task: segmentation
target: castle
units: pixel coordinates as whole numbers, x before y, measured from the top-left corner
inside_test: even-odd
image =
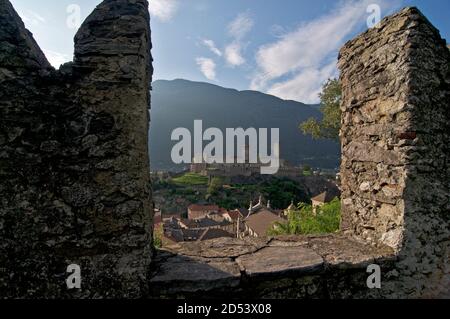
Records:
[[[245,163],[238,163],[237,157],[230,163],[195,163],[197,162],[194,158],[190,167],[190,172],[199,174],[203,176],[214,177],[220,177],[249,176],[261,174],[261,167],[265,165],[261,163],[250,163],[249,156],[249,147],[245,146]],[[280,158],[279,163],[279,169],[275,176],[282,177],[290,177],[292,178],[302,176],[303,168],[299,166],[294,166],[285,160]]]

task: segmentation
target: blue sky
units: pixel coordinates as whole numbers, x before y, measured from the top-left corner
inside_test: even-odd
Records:
[[[326,79],[337,75],[336,62],[339,48],[348,40],[368,28],[367,21],[372,12],[366,12],[370,4],[378,4],[382,17],[406,6],[416,5],[441,32],[444,38],[450,39],[450,0],[313,0],[151,0],[150,5],[155,73],[154,79],[170,79],[181,78],[212,83],[241,90],[252,89],[307,103],[316,103],[321,86]],[[74,34],[78,25],[94,8],[101,0],[12,0],[13,5],[22,17],[27,27],[33,34],[52,64],[56,66],[72,59]]]

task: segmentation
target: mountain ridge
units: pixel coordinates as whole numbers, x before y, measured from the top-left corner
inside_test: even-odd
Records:
[[[335,168],[339,165],[340,148],[337,142],[324,140],[316,141],[310,137],[302,134],[298,127],[300,123],[311,117],[318,118],[322,116],[318,109],[319,105],[310,105],[290,100],[284,100],[272,95],[257,91],[247,90],[240,91],[232,88],[224,88],[216,84],[179,79],[173,80],[158,80],[152,83],[152,103],[150,133],[150,144],[151,164],[153,170],[180,170],[183,166],[173,164],[170,158],[171,149],[176,142],[171,141],[171,133],[175,128],[184,127],[192,131],[194,120],[203,120],[204,128],[215,127],[225,130],[227,128],[280,128],[280,135],[281,157],[294,164],[307,164],[314,167]]]

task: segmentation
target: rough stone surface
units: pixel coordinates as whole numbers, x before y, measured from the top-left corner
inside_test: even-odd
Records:
[[[63,65],[58,71],[52,68],[8,0],[0,0],[0,262],[0,297],[95,297],[140,297],[147,291],[146,275],[151,259],[151,198],[147,139],[149,120],[149,91],[152,73],[148,5],[147,0],[104,0],[86,20],[76,35],[74,62]],[[82,275],[82,290],[68,291],[66,285],[66,267],[71,264],[80,264]]]
[[[449,262],[450,224],[450,53],[439,33],[416,8],[408,8],[382,21],[380,27],[372,29],[346,44],[340,53],[339,63],[343,88],[342,119],[342,165],[341,170],[343,219],[342,228],[348,233],[376,245],[388,245],[397,251],[399,259],[394,278],[384,285],[383,294],[388,297],[435,297],[450,296],[450,267]]]
[[[168,247],[169,250],[186,256],[199,256],[205,258],[224,258],[231,257],[235,258],[245,254],[252,254],[256,252],[267,245],[268,241],[267,239],[253,238],[238,239],[232,238],[220,238],[213,241],[197,242],[185,242]]]
[[[241,272],[237,264],[230,258],[208,258],[170,254],[161,253],[156,257],[160,260],[155,261],[160,265],[155,276],[150,281],[150,285],[152,293],[157,296],[165,295],[179,296],[180,292],[197,293],[200,291],[209,291],[224,288],[231,289],[239,285]]]
[[[251,277],[261,276],[259,277],[293,273],[298,272],[305,273],[309,271],[313,272],[321,269],[324,264],[322,257],[310,249],[302,247],[285,247],[281,250],[280,247],[266,247],[253,254],[241,256],[236,260],[241,270]]]
[[[199,246],[192,243],[182,243],[159,250],[153,263],[152,278],[150,282],[150,297],[155,298],[226,298],[323,298],[380,297],[377,291],[368,289],[366,283],[367,275],[366,270],[368,265],[376,261],[387,271],[392,269],[395,258],[394,251],[387,247],[374,247],[342,235],[334,235],[311,237],[282,237],[263,241],[258,239],[240,240],[227,238],[202,242],[202,249],[194,249]],[[210,250],[215,252],[210,255]]]

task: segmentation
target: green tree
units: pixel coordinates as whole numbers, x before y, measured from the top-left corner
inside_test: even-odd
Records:
[[[217,195],[220,190],[222,189],[224,181],[222,178],[218,177],[213,177],[209,185],[207,190],[207,194],[212,195]]]
[[[332,233],[339,230],[341,216],[340,211],[341,211],[340,200],[336,197],[332,202],[328,203],[317,209],[316,215],[314,214],[312,206],[304,203],[299,204],[298,209],[289,213],[287,222],[283,223],[275,223],[273,229],[268,232],[268,236],[291,235],[300,235],[323,234]]]
[[[338,79],[329,79],[323,87],[322,91],[319,95],[321,102],[321,108],[320,110],[323,115],[321,122],[314,118],[311,118],[299,125],[305,135],[311,135],[315,139],[339,139],[339,132],[341,124],[341,113],[340,106],[342,94],[341,84]]]

